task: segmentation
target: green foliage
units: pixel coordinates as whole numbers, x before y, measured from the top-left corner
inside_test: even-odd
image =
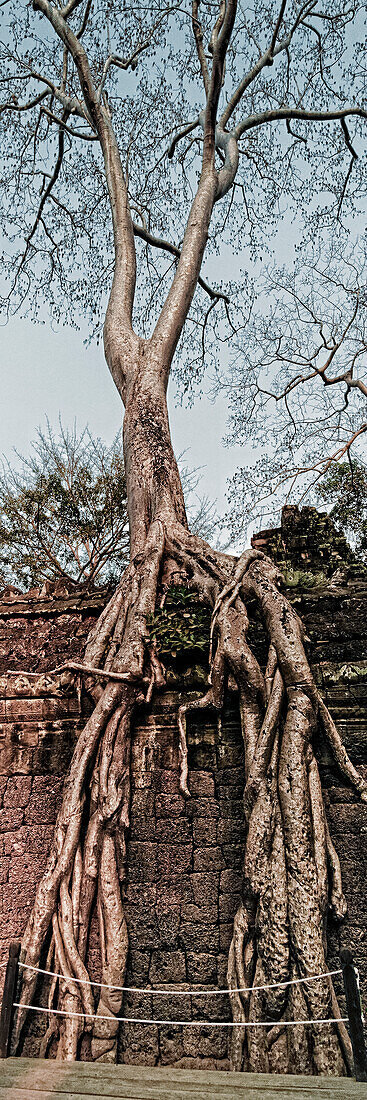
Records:
[[[162,657],[171,657],[175,659],[181,657],[189,652],[196,651],[207,656],[209,647],[210,626],[211,618],[209,609],[198,602],[197,595],[182,585],[172,586],[168,589],[163,609],[157,609],[155,615],[150,617],[148,624],[149,628],[150,638],[155,641],[157,648]]]
[[[46,580],[59,578],[79,584],[114,583],[127,563],[129,545],[125,474],[120,439],[116,439],[110,448],[92,437],[86,428],[78,438],[75,428],[72,432],[65,431],[60,422],[60,434],[56,438],[49,425],[45,434],[39,429],[28,460],[22,457],[20,470],[13,470],[8,463],[0,475],[0,584],[17,583],[24,589],[41,584]]]
[[[316,491],[317,500],[327,506],[330,517],[336,525],[354,545],[355,551],[366,559],[367,555],[367,465],[357,459],[333,465],[320,483]]]

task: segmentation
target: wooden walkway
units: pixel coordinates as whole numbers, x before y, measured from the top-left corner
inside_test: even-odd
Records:
[[[106,1099],[123,1100],[291,1100],[350,1100],[367,1100],[367,1084],[344,1078],[326,1078],[182,1070],[169,1067],[158,1068],[86,1063],[60,1063],[52,1061],[10,1058],[0,1062],[0,1100],[65,1100]]]

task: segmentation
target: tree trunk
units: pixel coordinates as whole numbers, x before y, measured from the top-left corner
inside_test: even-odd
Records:
[[[123,435],[131,550],[132,557],[143,549],[151,522],[160,518],[167,528],[177,523],[187,528],[186,512],[180,478],[171,440],[165,388],[154,363],[149,360],[145,346],[142,342],[140,362],[129,371],[125,393],[125,410]]]

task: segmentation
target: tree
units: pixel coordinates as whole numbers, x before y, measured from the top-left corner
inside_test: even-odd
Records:
[[[41,289],[59,312],[94,309],[112,274],[104,325],[105,357],[125,408],[124,449],[130,535],[130,563],[89,639],[85,650],[85,684],[95,706],[77,744],[66,784],[50,857],[22,943],[22,961],[37,968],[48,934],[52,935],[47,959],[64,975],[50,1002],[82,1016],[54,1016],[43,1049],[56,1028],[59,1057],[76,1058],[85,1013],[93,1013],[94,1003],[88,982],[87,951],[90,917],[97,890],[101,935],[102,983],[91,1041],[92,1058],[115,1058],[121,997],[123,983],[129,941],[122,903],[129,808],[131,723],[136,702],[164,683],[164,670],[149,635],[148,621],[177,572],[212,610],[210,688],[196,705],[221,710],[227,682],[237,684],[245,750],[247,831],[242,902],[235,919],[228,974],[234,1022],[275,1020],[266,1042],[261,1028],[235,1028],[231,1064],[241,1067],[341,1074],[351,1067],[350,1043],[344,1026],[283,1028],[284,1019],[340,1017],[330,979],[268,990],[259,987],[324,972],[328,905],[340,919],[345,911],[339,863],[328,833],[312,739],[320,720],[341,769],[365,799],[367,789],[346,755],[330,715],[319,696],[307,662],[301,623],[280,589],[277,568],[259,552],[247,551],[238,559],[215,550],[188,530],[181,483],[170,439],[166,394],[174,353],[188,321],[184,364],[199,376],[211,322],[214,342],[238,327],[244,314],[236,287],[234,307],[225,291],[204,281],[199,272],[210,232],[215,250],[237,208],[236,232],[255,244],[266,218],[272,227],[285,197],[312,218],[315,187],[330,191],[330,201],[318,213],[319,225],[329,221],[340,201],[351,203],[359,187],[359,161],[349,173],[351,136],[355,144],[367,113],[362,103],[363,51],[358,39],[359,4],[335,3],[332,12],[319,10],[314,1],[247,6],[237,12],[235,0],[224,0],[216,9],[193,2],[191,17],[183,7],[97,5],[70,0],[60,9],[47,0],[35,0],[33,9],[7,5],[8,28],[2,51],[9,82],[3,107],[9,162],[4,176],[11,222],[25,242],[19,254],[14,237],[7,258],[12,280],[5,305],[39,302]],[[256,599],[270,645],[265,675],[247,644],[247,603]],[[187,798],[186,707],[179,714],[181,746],[181,793]],[[34,991],[35,971],[24,970],[20,1000],[26,1006]],[[173,256],[174,272],[152,259],[145,247]],[[23,1006],[17,1015],[16,1042],[27,1012]],[[179,245],[164,229],[174,223]],[[135,237],[145,243],[137,261]],[[121,70],[128,74],[123,89],[118,82]],[[353,44],[346,55],[346,33]]]
[[[327,506],[332,519],[350,541],[354,542],[356,552],[365,558],[367,546],[367,469],[365,464],[356,460],[351,460],[331,467],[327,475],[319,482],[316,492],[318,501]]]
[[[18,583],[25,591],[32,585],[41,585],[47,580],[63,580],[70,584],[89,586],[104,583],[115,587],[129,559],[129,538],[125,473],[121,441],[119,435],[110,447],[92,436],[87,428],[78,436],[75,425],[72,431],[65,430],[60,420],[60,432],[57,438],[48,423],[46,433],[39,428],[29,458],[21,457],[21,466],[16,468],[7,463],[0,478],[0,585]],[[190,517],[190,528],[204,538],[219,537],[219,523],[214,504],[205,496],[200,495],[201,471],[183,465],[181,478]]]
[[[249,518],[272,517],[284,501],[299,501],[318,492],[318,486],[337,484],[337,463],[342,471],[352,468],[344,461],[362,447],[367,430],[367,381],[365,373],[367,347],[366,242],[359,238],[352,248],[336,238],[325,248],[319,242],[306,250],[296,259],[292,270],[269,268],[263,275],[258,307],[253,309],[249,324],[236,340],[240,352],[226,378],[220,372],[217,383],[227,390],[230,404],[230,438],[256,443],[262,450],[254,471],[252,467],[239,469],[232,480],[231,495],[235,503],[231,517],[231,525],[237,537]],[[239,496],[243,502],[242,514],[238,509]]]
[[[125,476],[121,444],[118,437],[109,449],[86,430],[78,437],[75,427],[70,433],[60,425],[60,435],[57,439],[48,424],[46,433],[39,430],[29,459],[23,459],[20,469],[4,468],[0,481],[0,575],[4,584],[16,581],[26,589],[31,585],[38,585],[49,579],[60,579],[77,584],[116,583],[128,560],[129,537],[127,516]]]

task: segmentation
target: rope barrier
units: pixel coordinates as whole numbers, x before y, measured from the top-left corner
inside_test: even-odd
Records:
[[[348,1017],[342,1018],[332,1018],[311,1020],[263,1021],[233,1021],[229,1022],[211,1021],[202,1021],[172,1020],[145,1018],[136,1018],[107,1015],[98,1015],[86,1013],[74,1013],[63,1010],[14,1002],[14,1007],[38,1012],[64,1016],[71,1018],[89,1019],[99,1021],[103,1020],[111,1022],[134,1023],[160,1026],[207,1027],[211,1028],[260,1027],[307,1026],[341,1023],[348,1023]]]
[[[287,987],[292,985],[304,983],[331,977],[342,974],[342,969],[338,969],[308,977],[293,979],[282,982],[246,987],[214,989],[188,989],[184,990],[166,989],[158,989],[112,985],[107,983],[77,978],[71,975],[65,975],[36,967],[19,961],[19,966],[24,969],[48,976],[57,977],[63,980],[69,979],[78,984],[88,985],[94,987],[109,989],[118,992],[124,992],[144,994],[178,996],[197,996],[220,995],[232,993],[250,993],[256,990],[261,991]]]

